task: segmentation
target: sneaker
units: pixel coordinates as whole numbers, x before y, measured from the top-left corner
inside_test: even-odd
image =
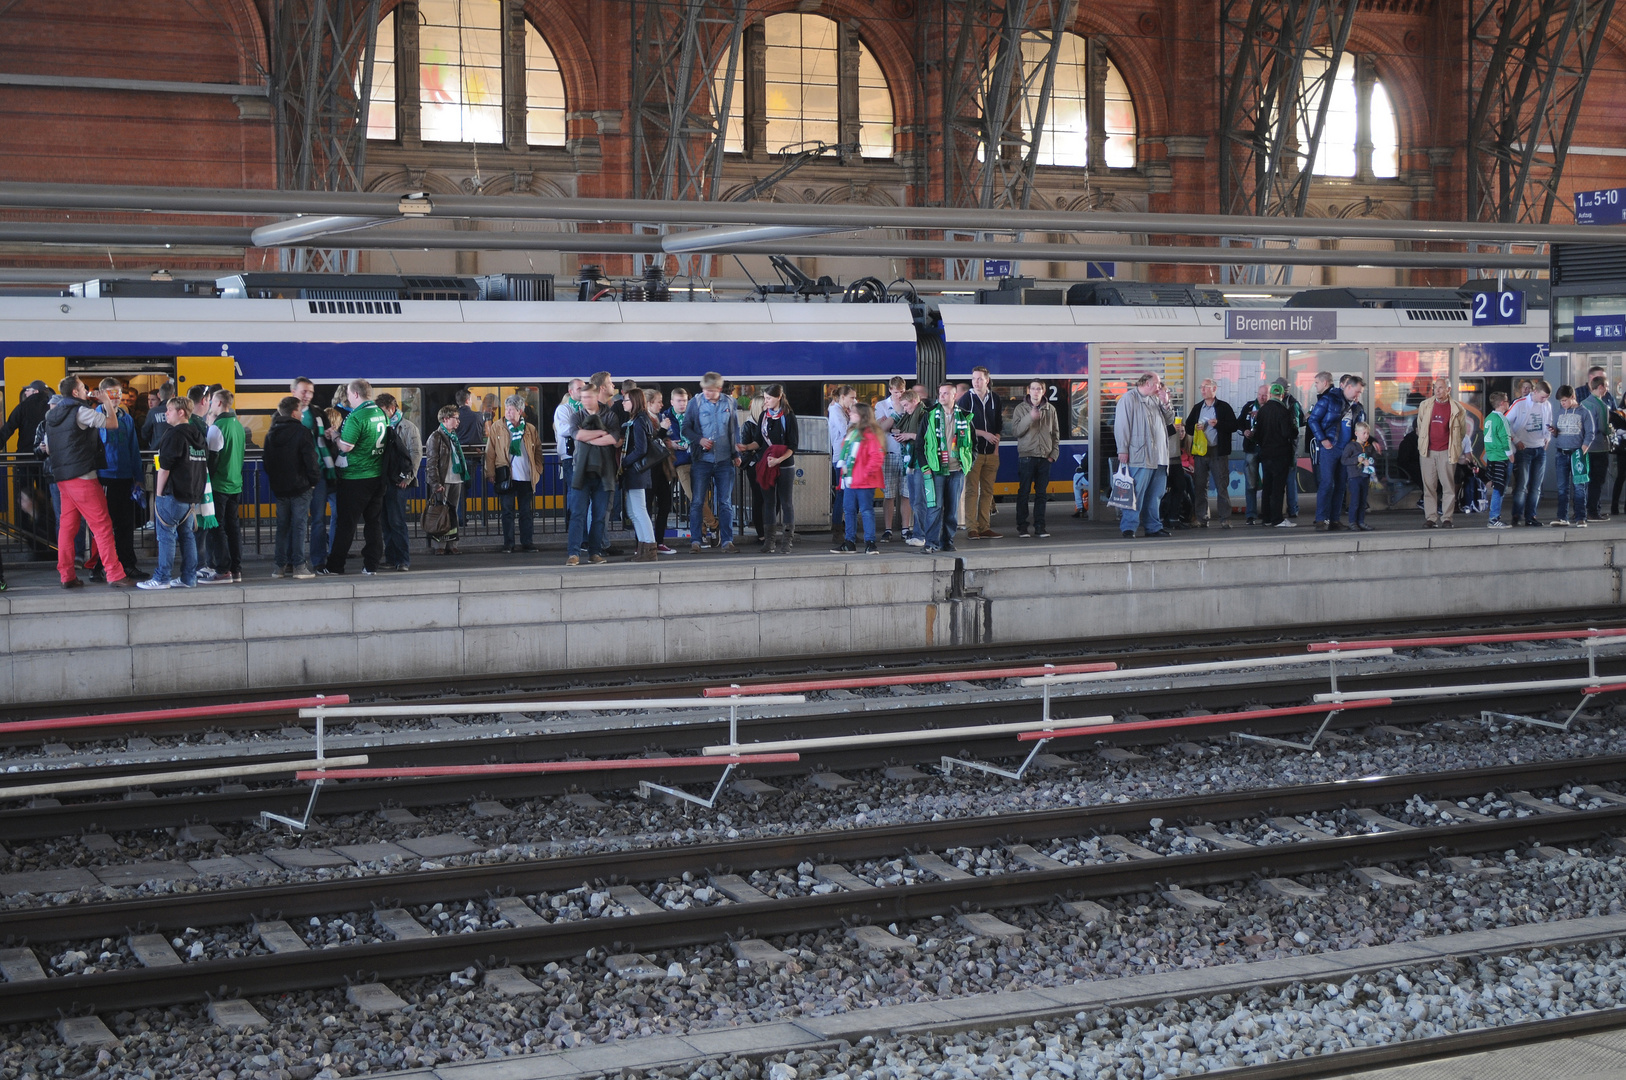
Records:
[[[939,549],[943,552],[954,552],[958,550],[955,544],[951,542],[947,542]]]
[[[500,548],[501,553],[509,554],[514,553],[515,549],[514,545],[508,544],[510,545],[505,545]]]
[[[198,570],[196,579],[200,582],[211,582],[215,580],[217,576],[215,571],[211,568],[203,567]]]
[[[999,539],[1003,538],[1004,535],[991,530],[986,530],[981,533],[980,538],[986,540]]]
[[[590,564],[603,564],[607,562],[606,556],[602,554],[593,554],[589,560]]]
[[[1425,519],[1425,528],[1433,529],[1438,527],[1438,523],[1433,519]]]
[[[168,580],[160,580],[156,578],[137,583],[137,588],[144,590],[164,590],[172,587]]]
[[[234,572],[230,575],[233,583],[239,584],[243,583],[243,576],[241,572]]]
[[[1531,518],[1527,518],[1524,522],[1524,527],[1540,527],[1544,524],[1539,519]]]
[[[1135,535],[1134,531],[1130,530],[1125,530],[1121,532],[1124,539],[1133,539]]]
[[[407,563],[402,563],[394,566],[393,569],[399,572],[405,572],[410,570],[410,565]]]
[[[740,551],[733,542],[724,545],[719,549],[721,553],[730,554],[736,554]]]
[[[1610,514],[1601,512],[1597,513],[1597,514],[1589,516],[1588,520],[1594,522],[1606,522],[1610,520]]]
[[[567,558],[565,565],[568,566],[580,566],[580,560],[579,556],[572,555]]]
[[[324,565],[315,569],[314,574],[321,576],[333,576],[334,572]]]
[[[1316,521],[1314,526],[1316,531],[1323,532],[1328,531],[1328,524],[1324,521]]]
[[[926,545],[921,550],[921,554],[928,555],[933,555],[938,553],[940,549],[930,545]]]
[[[1559,528],[1564,527],[1569,527],[1570,523],[1567,519],[1557,518],[1548,523],[1549,527],[1555,527]]]
[[[1442,528],[1452,528],[1455,526],[1451,518],[1441,519],[1440,526]]]
[[[867,555],[878,555],[878,549],[876,543],[873,541],[868,541],[865,546],[864,553]]]
[[[1579,519],[1573,522],[1573,527],[1578,528],[1586,528],[1588,524],[1587,520],[1583,519]]]
[[[284,566],[276,566],[271,576],[275,580],[292,576],[292,568]]]
[[[690,546],[690,554],[699,555],[702,551],[702,544],[698,542],[693,542]]]
[[[904,542],[909,546],[917,547],[918,548],[927,546],[925,539],[918,536],[911,536]]]
[[[539,551],[539,549],[535,544],[524,544],[519,547],[519,551],[527,553]],[[407,569],[403,565],[400,569]]]
[[[1356,526],[1356,528],[1361,531],[1375,531],[1375,527],[1363,522]]]
[[[663,543],[657,545],[657,552],[661,555],[673,555],[677,554],[677,551]]]
[[[362,571],[362,576],[376,576],[378,570],[364,568]]]
[[[844,541],[833,541],[830,549],[831,553],[843,554],[847,546]]]
[[[901,536],[904,542],[907,543],[911,542],[914,538],[914,532],[912,527],[904,527],[901,531]]]
[[[843,554],[856,554],[858,549],[855,543],[849,542],[843,542],[838,553]]]
[[[880,540],[887,543],[893,542],[893,535],[891,530],[889,529],[883,531]]]
[[[1500,519],[1492,519],[1487,524],[1487,528],[1492,529],[1508,529],[1513,527]]]
[[[1289,518],[1278,523],[1273,527],[1280,528],[1297,528],[1297,522]]]
[[[1025,529],[1019,529],[1016,533],[1016,538],[1025,539],[1030,538],[1030,534],[1028,530],[1024,528]]]
[[[1045,530],[1040,530],[1035,534],[1037,538],[1048,538],[1052,535]]]
[[[1245,522],[1245,525],[1250,526],[1254,526],[1257,524],[1256,519],[1252,517],[1248,517]]]
[[[211,572],[211,576],[207,578],[204,577],[204,571],[200,570],[198,577],[199,582],[205,582],[213,584],[228,584],[232,583],[232,574],[228,573]]]
[[[297,580],[308,580],[312,579],[316,576],[316,572],[312,570],[308,564],[302,564],[291,571],[291,577]]]

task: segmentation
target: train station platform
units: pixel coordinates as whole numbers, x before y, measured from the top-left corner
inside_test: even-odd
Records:
[[[154,592],[114,591],[97,585],[65,593],[46,564],[8,565],[9,590],[0,599],[0,706],[152,696],[165,702],[203,691],[346,690],[393,679],[433,685],[435,680],[594,668],[869,653],[966,645],[1098,639],[1118,643],[1146,634],[1381,622],[1396,619],[1464,617],[1621,603],[1626,519],[1575,529],[1486,530],[1482,518],[1467,518],[1453,530],[1424,530],[1419,515],[1375,515],[1379,531],[1363,533],[1237,527],[1183,532],[1170,539],[1124,539],[1109,527],[1064,518],[1050,539],[963,540],[953,555],[926,556],[902,544],[885,544],[879,556],[830,555],[827,536],[802,538],[789,556],[684,554],[651,563],[564,567],[558,552],[427,560],[410,572],[363,577],[357,561],[348,575],[301,582],[270,579],[270,564],[249,564],[246,583]]]

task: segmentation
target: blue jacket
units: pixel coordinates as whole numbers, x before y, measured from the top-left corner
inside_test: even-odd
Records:
[[[1352,439],[1354,425],[1365,421],[1364,407],[1358,402],[1347,402],[1342,387],[1334,385],[1319,397],[1308,416],[1308,424],[1317,448],[1324,440],[1330,440],[1333,444],[1330,452],[1339,456]]]
[[[703,393],[690,399],[682,424],[682,435],[689,442],[692,459],[730,465],[737,452],[735,447],[741,441],[737,410],[734,398],[722,394],[715,403],[708,401]],[[701,438],[711,438],[715,444],[710,451],[702,449]]]
[[[98,476],[103,479],[135,480],[141,473],[140,453],[135,424],[132,416],[126,411],[120,410],[117,431],[102,429],[99,433],[105,448],[107,467],[98,471]],[[105,407],[98,407],[98,412],[103,412]]]

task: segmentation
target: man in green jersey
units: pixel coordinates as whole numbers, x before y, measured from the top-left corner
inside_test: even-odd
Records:
[[[215,571],[214,582],[242,582],[239,505],[243,488],[243,461],[247,433],[234,411],[235,399],[231,391],[221,389],[211,395],[209,409],[205,416],[208,426],[206,437],[211,451],[209,473],[214,492],[215,514],[220,526],[208,532],[210,561]]]
[[[364,523],[363,574],[376,574],[383,552],[382,522],[384,499],[383,461],[384,443],[388,430],[386,414],[372,400],[372,389],[368,380],[356,379],[348,384],[347,393],[352,409],[340,428],[330,433],[345,455],[346,463],[339,468],[337,509],[338,514],[327,562],[321,573],[342,575],[358,519]]]

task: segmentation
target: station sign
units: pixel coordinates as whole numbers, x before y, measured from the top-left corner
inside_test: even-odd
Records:
[[[1517,290],[1495,292],[1476,292],[1471,305],[1471,321],[1474,326],[1522,325],[1526,322],[1526,293]]]
[[[1593,315],[1591,316],[1576,316],[1574,323],[1574,342],[1578,344],[1586,342],[1601,342],[1626,344],[1626,315]]]
[[[1575,223],[1579,225],[1616,225],[1626,223],[1626,187],[1576,192],[1573,197]]]
[[[1318,341],[1334,339],[1338,336],[1337,311],[1304,309],[1233,309],[1226,311],[1225,336],[1227,340],[1258,341]]]
[[[1011,260],[984,259],[983,264],[983,278],[988,281],[1012,276],[1013,264]]]

